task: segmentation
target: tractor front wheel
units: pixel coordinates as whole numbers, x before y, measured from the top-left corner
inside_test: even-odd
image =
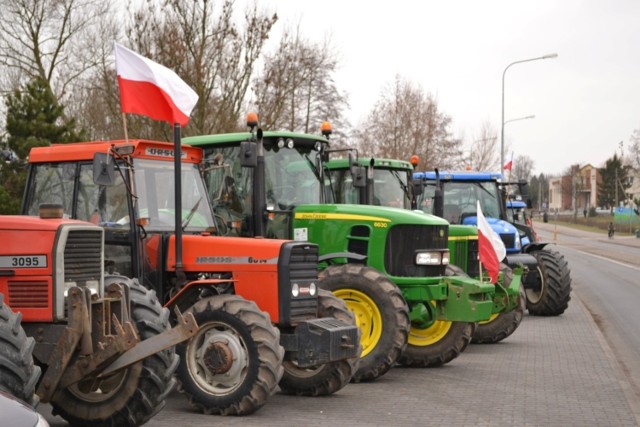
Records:
[[[425,328],[416,327],[412,326],[409,335],[408,344],[404,352],[400,358],[399,363],[405,366],[416,367],[435,367],[443,365],[450,362],[463,352],[467,347],[474,333],[476,327],[476,323],[444,321],[436,320],[433,324]]]
[[[509,312],[493,314],[489,320],[479,322],[471,342],[480,344],[491,343],[496,343],[503,340],[511,335],[519,326],[523,318],[526,304],[526,297],[523,285],[521,283],[516,308]],[[505,264],[501,264],[500,268],[503,274],[504,279],[503,286],[507,288],[513,279],[513,273],[510,267]]]
[[[348,384],[358,368],[359,356],[354,358],[341,360],[310,368],[301,368],[293,361],[284,361],[284,374],[279,384],[281,391],[285,394],[304,396],[318,396],[329,395],[341,389]],[[318,294],[319,308],[319,318],[330,317],[351,325],[355,325],[355,319],[353,314],[348,308],[345,302],[326,290],[320,289]]]
[[[35,344],[34,339],[26,335],[21,325],[22,313],[14,313],[4,302],[4,295],[0,293],[0,389],[22,400],[35,407],[39,401],[35,393],[35,387],[41,372],[40,367],[34,365],[32,354]]]
[[[542,316],[556,316],[562,314],[567,308],[570,300],[571,286],[570,270],[564,256],[557,252],[545,249],[532,252],[531,253],[538,261],[537,267],[539,275],[539,290],[525,289],[527,301],[526,307],[530,314]]]
[[[188,341],[177,346],[177,351],[181,359],[177,374],[180,384],[180,391],[186,394],[192,406],[207,414],[236,415],[250,414],[262,407],[274,392],[283,374],[283,365],[284,350],[280,343],[280,331],[272,325],[268,314],[261,311],[255,303],[234,295],[220,295],[200,300],[189,309],[193,314],[199,326],[198,333]]]
[[[357,264],[332,265],[320,272],[319,283],[321,288],[330,291],[345,302],[347,306],[355,315],[355,320],[361,331],[362,352],[358,369],[352,378],[352,382],[371,381],[385,374],[399,358],[406,346],[409,328],[409,317],[407,304],[399,288],[384,275],[373,268]]]
[[[57,392],[51,402],[54,415],[58,414],[72,426],[138,426],[145,423],[165,406],[167,395],[174,389],[176,381],[173,376],[179,361],[174,349],[170,347],[129,366],[104,377],[96,378],[88,378]],[[112,281],[118,281],[130,287],[131,318],[135,325],[141,340],[149,339],[162,333],[170,327],[168,309],[161,306],[153,290],[148,290],[141,285],[137,281],[118,276],[111,276]]]

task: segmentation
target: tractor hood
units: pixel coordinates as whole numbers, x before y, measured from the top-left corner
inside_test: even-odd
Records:
[[[384,223],[391,225],[410,224],[448,225],[447,221],[439,217],[421,212],[416,212],[398,208],[378,206],[350,204],[320,205],[322,204],[306,204],[295,207],[295,220],[335,220]]]

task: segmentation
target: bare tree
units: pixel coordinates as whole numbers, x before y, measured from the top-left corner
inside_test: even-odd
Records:
[[[491,171],[499,168],[499,157],[496,149],[497,143],[497,131],[491,125],[489,121],[485,121],[482,125],[479,135],[474,140],[471,144],[467,165],[471,170],[482,171]]]
[[[111,21],[111,2],[98,0],[0,0],[2,32],[0,30],[0,62],[3,72],[3,87],[10,89],[39,77],[47,82],[59,102],[64,101],[73,90],[78,79],[98,64],[99,60],[96,47],[111,41],[99,32],[105,22]]]
[[[392,85],[386,87],[365,122],[375,124],[374,128],[362,128],[354,134],[360,152],[366,155],[406,159],[415,154],[419,156],[419,169],[446,168],[459,168],[462,162],[461,140],[454,138],[448,129],[451,122],[450,118],[438,110],[437,100],[430,94],[425,94],[421,88],[397,75]]]
[[[511,180],[523,180],[528,182],[531,177],[535,163],[529,156],[524,155],[520,155],[515,158],[513,162],[512,169]]]
[[[342,111],[348,106],[347,97],[338,90],[333,77],[338,65],[335,50],[331,45],[330,40],[326,40],[322,43],[314,43],[301,37],[298,27],[294,33],[290,28],[285,31],[275,52],[265,56],[263,72],[254,80],[255,105],[258,109],[262,125],[268,129],[283,129],[308,133],[317,131],[322,121],[330,121],[338,129],[345,129],[348,125]]]
[[[127,40],[123,44],[142,55],[173,70],[197,92],[199,101],[183,134],[205,134],[240,130],[251,77],[258,63],[263,47],[278,16],[259,10],[256,3],[244,10],[242,25],[236,23],[235,4],[233,0],[216,1],[208,0],[181,1],[177,0],[150,1],[142,3],[130,0],[129,13],[124,19],[124,31]],[[111,45],[100,53],[100,65],[87,81],[78,97],[91,99],[91,103],[82,103],[79,122],[88,127],[93,138],[113,138],[124,134],[119,102],[119,94],[113,59],[113,49]],[[128,134],[135,137],[166,140],[171,138],[171,128],[165,123],[154,121],[144,116],[126,115]]]
[[[634,169],[640,170],[640,129],[635,129],[630,138],[631,145],[629,151],[629,156],[631,160],[631,164]]]

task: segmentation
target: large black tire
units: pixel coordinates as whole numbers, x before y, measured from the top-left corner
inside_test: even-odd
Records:
[[[398,359],[406,347],[410,325],[408,307],[399,288],[384,275],[373,268],[357,264],[347,264],[328,267],[319,273],[319,286],[331,292],[344,301],[355,316],[356,323],[361,329],[362,353],[358,369],[352,378],[352,382],[371,381],[385,374]]]
[[[525,289],[527,301],[526,306],[529,314],[541,316],[554,316],[561,315],[568,308],[568,304],[570,300],[571,284],[570,270],[566,261],[563,255],[557,252],[546,249],[530,252],[538,260],[538,269],[540,280],[540,291],[536,291],[529,289]]]
[[[34,365],[32,354],[35,344],[34,339],[26,336],[21,324],[22,317],[21,313],[14,313],[4,302],[4,296],[0,292],[0,390],[7,392],[29,404],[35,407],[39,400],[35,392],[35,387],[41,372],[40,367]]]
[[[281,391],[285,394],[304,396],[318,396],[329,395],[341,389],[348,384],[358,368],[360,351],[357,357],[332,362],[312,368],[300,368],[292,361],[284,361],[284,374],[279,384]],[[348,308],[345,302],[326,290],[320,289],[318,294],[319,310],[318,314],[320,318],[330,317],[355,326],[355,318],[353,314]],[[357,342],[361,350],[360,341]]]
[[[420,328],[412,327],[409,334],[408,345],[399,360],[400,365],[411,367],[437,367],[448,363],[460,355],[468,346],[474,333],[476,327],[476,323],[441,321],[436,320],[434,324],[427,328]]]
[[[89,378],[57,392],[52,399],[53,414],[62,416],[71,426],[138,426],[144,424],[165,406],[167,396],[173,389],[176,383],[173,375],[179,363],[174,347],[170,347],[101,379]],[[161,307],[154,291],[146,289],[135,280],[130,280],[120,276],[105,277],[105,285],[109,282],[119,282],[130,286],[131,317],[142,340],[157,336],[170,328],[168,309]]]
[[[526,297],[523,285],[521,284],[519,289],[518,304],[514,310],[506,313],[499,313],[492,315],[488,321],[479,322],[472,338],[472,343],[484,344],[495,343],[499,342],[510,336],[519,326],[523,318],[526,305]],[[504,276],[504,281],[503,286],[507,288],[513,279],[513,273],[510,267],[501,262],[500,268]]]
[[[415,325],[411,325],[407,347],[398,362],[404,366],[415,367],[437,367],[448,363],[460,355],[468,346],[478,324],[471,322],[456,322],[436,320],[433,324],[425,328]],[[445,274],[449,276],[468,276],[463,270],[456,266],[450,264],[447,268]]]
[[[269,315],[259,309],[255,303],[234,295],[221,295],[200,300],[189,309],[193,314],[199,326],[199,332],[188,341],[177,346],[177,350],[181,360],[177,373],[180,384],[180,391],[186,394],[192,406],[207,414],[236,415],[248,415],[262,407],[274,392],[283,374],[283,366],[284,350],[279,343],[280,331],[271,324]]]

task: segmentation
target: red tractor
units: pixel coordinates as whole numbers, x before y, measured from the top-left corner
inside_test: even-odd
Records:
[[[104,231],[102,227],[86,222],[62,218],[62,208],[58,206],[43,206],[42,217],[16,216],[0,216],[0,351],[0,389],[8,392],[34,406],[40,401],[51,403],[54,414],[58,414],[74,426],[137,426],[146,422],[164,406],[166,397],[175,385],[174,373],[179,361],[174,345],[195,335],[198,328],[192,315],[183,316],[177,311],[173,329],[169,323],[169,311],[161,306],[154,291],[146,289],[137,282],[117,274],[104,274]]]
[[[177,373],[181,388],[193,406],[206,413],[225,414],[249,414],[261,407],[278,385],[283,393],[303,395],[324,395],[333,393],[346,385],[355,371],[360,353],[359,331],[350,312],[341,300],[320,290],[317,271],[318,247],[310,243],[256,238],[250,239],[213,236],[221,225],[212,212],[199,167],[202,159],[201,149],[154,141],[131,140],[68,144],[32,149],[29,158],[30,165],[22,213],[33,214],[42,203],[61,203],[68,217],[93,222],[104,229],[106,241],[104,262],[111,273],[136,278],[146,287],[154,290],[166,307],[193,314],[200,327],[195,337],[176,347],[181,358]]]

